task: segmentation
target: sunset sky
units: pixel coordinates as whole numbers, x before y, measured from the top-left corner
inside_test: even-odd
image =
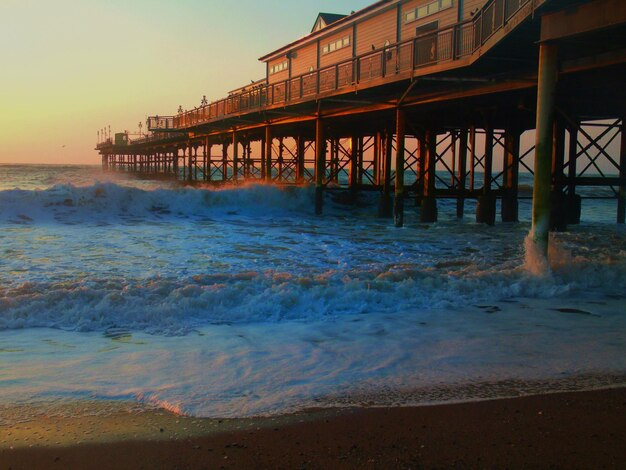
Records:
[[[110,124],[113,131],[137,131],[139,122],[153,114],[173,114],[179,106],[191,107],[199,104],[203,94],[211,101],[225,97],[228,91],[264,75],[264,66],[257,60],[260,56],[308,33],[312,27],[318,12],[347,13],[367,6],[371,0],[258,1],[242,0],[236,3],[219,0],[132,0],[0,0],[0,163],[99,163],[99,158],[94,149],[98,130]]]

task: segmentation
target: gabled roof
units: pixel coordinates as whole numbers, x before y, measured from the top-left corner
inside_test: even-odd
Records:
[[[356,21],[360,20],[384,8],[390,8],[402,0],[378,0],[377,2],[349,15],[343,16],[333,22],[332,24],[321,30],[313,31],[306,36],[296,40],[270,53],[263,56],[258,60],[266,62],[282,55],[295,47],[299,47],[327,34],[331,34],[332,31],[351,25]],[[320,18],[318,14],[318,20]]]
[[[322,29],[341,19],[346,17],[347,15],[340,14],[324,13],[319,13],[311,32],[314,32]]]

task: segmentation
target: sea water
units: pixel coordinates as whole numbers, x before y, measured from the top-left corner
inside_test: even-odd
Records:
[[[247,185],[234,188],[190,188],[173,182],[141,180],[87,166],[4,166],[0,167],[0,422],[26,418],[29,405],[53,408],[67,402],[125,400],[201,417],[241,417],[287,413],[311,407],[365,405],[396,405],[477,399],[558,390],[572,390],[626,384],[626,228],[615,224],[615,201],[596,199],[583,201],[583,223],[555,236],[551,270],[532,270],[523,245],[529,229],[530,200],[521,200],[520,224],[476,225],[470,200],[463,220],[456,219],[455,201],[439,201],[440,222],[421,225],[417,211],[408,205],[404,229],[376,216],[376,194],[363,194],[355,207],[339,204],[327,193],[324,216],[314,216],[312,188]],[[529,186],[533,179],[523,174],[521,182]],[[605,195],[588,189],[588,196]]]

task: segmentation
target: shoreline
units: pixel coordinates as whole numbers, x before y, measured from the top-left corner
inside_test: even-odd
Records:
[[[1,430],[0,469],[79,468],[107,469],[112,468],[188,469],[205,468],[581,468],[618,468],[626,459],[626,387],[579,392],[558,392],[520,397],[412,407],[356,408],[313,410],[306,413],[268,418],[217,420],[181,417],[161,411],[134,413],[122,412],[108,416],[62,417],[45,418]],[[47,428],[67,437],[67,442],[49,442],[50,447],[43,447],[41,435]]]

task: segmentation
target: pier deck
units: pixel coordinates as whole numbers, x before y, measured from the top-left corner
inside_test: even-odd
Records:
[[[557,0],[487,0],[470,18],[283,80],[265,80],[244,88],[226,98],[173,116],[153,116],[148,119],[149,136],[131,141],[121,134],[98,143],[104,168],[171,177],[196,182],[237,184],[248,180],[287,184],[316,184],[316,212],[321,212],[322,191],[330,187],[349,189],[353,196],[360,190],[380,191],[380,216],[395,216],[395,225],[402,225],[403,200],[411,197],[421,206],[421,220],[429,222],[437,220],[437,197],[456,197],[458,216],[463,215],[465,198],[478,198],[477,221],[495,224],[496,199],[502,199],[502,221],[514,221],[518,219],[519,172],[543,168],[534,185],[548,193],[551,228],[561,229],[580,220],[579,186],[608,187],[617,201],[617,221],[623,223],[626,217],[626,142],[624,124],[626,97],[626,5],[616,0],[561,1]],[[538,130],[540,151],[536,153],[529,134]],[[545,78],[553,91],[546,97],[538,83]],[[380,1],[369,8],[383,8],[394,2]]]

